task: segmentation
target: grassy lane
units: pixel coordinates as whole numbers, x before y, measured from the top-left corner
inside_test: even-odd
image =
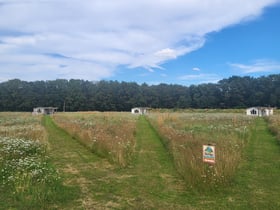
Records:
[[[244,209],[280,209],[280,149],[279,144],[276,139],[272,136],[267,127],[265,120],[261,118],[257,120],[255,128],[254,133],[251,139],[246,153],[247,157],[247,160],[240,171],[239,175],[236,180],[237,186],[234,188],[235,198],[232,200],[236,199],[235,203],[239,205]]]
[[[258,126],[259,130],[255,132],[256,136],[255,141],[251,148],[250,152],[254,158],[254,160],[251,159],[252,164],[251,165],[253,173],[251,173],[250,181],[248,186],[252,194],[251,195],[250,203],[253,209],[256,207],[260,209],[268,208],[273,209],[280,209],[280,149],[279,145],[277,141],[268,131],[266,123],[262,120],[258,122]]]
[[[186,208],[182,203],[186,203],[186,198],[184,193],[185,187],[181,179],[177,174],[169,155],[159,139],[159,137],[148,122],[144,117],[140,117],[137,127],[137,156],[135,162],[135,166],[132,172],[136,178],[134,186],[135,185],[134,194],[138,202],[138,206],[142,206],[144,208],[167,209],[176,208],[174,209]]]
[[[94,206],[97,206],[98,201],[94,200],[94,198],[91,193],[91,189],[99,182],[94,182],[94,179],[98,179],[104,176],[104,173],[107,173],[107,168],[111,167],[107,161],[96,156],[79,143],[69,135],[63,130],[57,127],[53,122],[50,117],[46,116],[44,119],[44,124],[48,132],[49,145],[50,149],[50,155],[57,169],[58,169],[63,173],[65,181],[65,185],[69,186],[73,186],[73,193],[76,193],[77,199],[70,203],[66,203],[62,205],[59,209],[89,209]],[[89,171],[90,175],[87,174]]]

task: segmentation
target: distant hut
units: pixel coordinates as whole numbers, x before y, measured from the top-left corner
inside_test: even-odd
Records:
[[[143,115],[147,113],[148,108],[146,107],[134,107],[136,108],[132,108],[131,111],[132,114],[138,114]]]
[[[57,110],[59,108],[55,107],[35,107],[37,108],[33,108],[33,110],[32,114],[35,115],[41,115],[39,114],[44,115],[50,115],[54,114]]]
[[[273,108],[269,107],[253,107],[246,109],[246,114],[250,116],[268,116],[273,115]]]

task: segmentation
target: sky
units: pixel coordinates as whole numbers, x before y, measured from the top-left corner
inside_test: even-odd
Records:
[[[90,81],[109,80],[143,83],[151,85],[163,83],[170,84],[192,85],[207,83],[215,83],[222,79],[234,76],[246,76],[257,77],[280,73],[280,0],[143,0],[0,0],[0,82],[7,81],[15,78],[27,81],[64,79],[81,79]]]

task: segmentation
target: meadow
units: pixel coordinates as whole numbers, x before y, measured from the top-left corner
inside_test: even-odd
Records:
[[[102,157],[105,157],[112,162],[117,164],[121,167],[127,166],[133,158],[135,147],[135,136],[137,116],[131,115],[130,113],[108,112],[104,113],[100,112],[79,112],[75,113],[66,113],[68,114],[60,113],[55,115],[54,119],[57,125],[65,130],[74,137],[76,138],[84,145],[93,152],[97,154]]]
[[[279,141],[280,137],[280,117],[279,112],[268,118],[247,117],[242,110],[182,110],[178,111],[164,110],[155,110],[147,115],[141,116],[123,112],[92,112],[58,113],[52,116],[33,116],[29,113],[0,113],[0,209],[173,209],[204,209],[206,204],[211,209],[280,209],[279,193],[280,189],[280,180],[278,176],[280,171]],[[214,144],[216,153],[215,164],[203,163],[202,152],[202,145]]]
[[[280,114],[271,116],[268,118],[267,119],[269,126],[270,131],[276,136],[279,141],[280,141]]]
[[[251,132],[250,128],[254,119],[241,113],[189,113],[168,112],[164,113],[152,113],[147,117],[160,136],[165,146],[172,156],[177,169],[184,178],[188,185],[197,189],[203,190],[218,187],[222,185],[230,184],[235,174],[237,168],[241,161],[244,148],[250,138]],[[211,145],[216,147],[216,164],[208,164],[203,162],[202,157],[202,145]]]
[[[47,144],[47,134],[44,128],[41,124],[41,116],[33,116],[29,113],[10,112],[6,112],[4,113],[0,113],[0,136],[5,137],[11,137],[23,139],[27,139],[36,141],[40,141],[43,144]]]
[[[55,167],[52,165],[47,154],[48,146],[47,132],[41,124],[41,116],[33,116],[29,113],[9,113],[0,113],[0,188],[1,196],[0,200],[1,204],[1,209],[16,208],[21,208],[21,206],[31,209],[35,206],[38,208],[45,208],[47,203],[56,200],[57,193],[57,189],[62,187],[59,174]]]

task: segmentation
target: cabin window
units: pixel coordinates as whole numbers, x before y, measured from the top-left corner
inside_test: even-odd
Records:
[[[258,112],[254,109],[250,111],[251,115],[256,115],[257,113]]]

